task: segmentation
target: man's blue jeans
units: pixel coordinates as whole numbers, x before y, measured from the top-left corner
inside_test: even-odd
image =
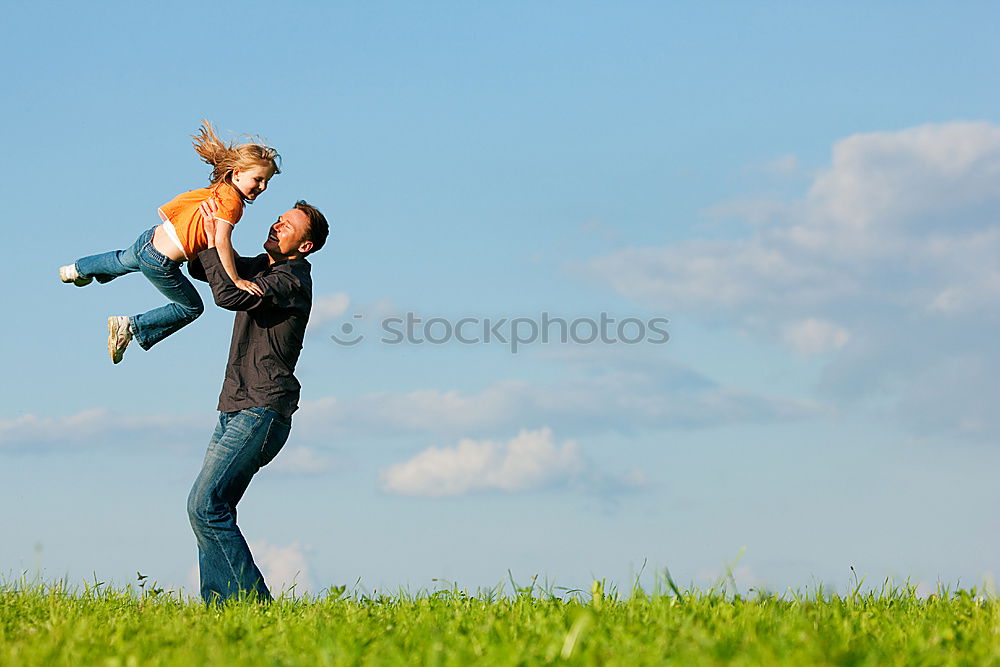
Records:
[[[204,310],[203,302],[195,287],[181,270],[181,263],[168,258],[154,248],[152,242],[155,226],[140,235],[133,245],[125,249],[81,258],[76,263],[77,271],[83,276],[92,276],[101,284],[128,273],[139,271],[165,296],[173,302],[159,308],[131,317],[134,338],[142,348],[147,350],[158,342],[196,319]]]
[[[270,408],[252,407],[237,412],[220,413],[219,421],[208,448],[201,471],[193,486],[188,499],[188,515],[198,543],[201,596],[206,603],[217,602],[242,595],[254,595],[263,600],[272,600],[260,571],[254,562],[246,541],[236,523],[237,513],[236,507],[255,473],[277,455],[288,438],[291,422]]]

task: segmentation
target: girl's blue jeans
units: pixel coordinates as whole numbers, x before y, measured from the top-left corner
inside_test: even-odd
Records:
[[[82,276],[91,276],[101,283],[105,283],[119,276],[139,271],[171,302],[159,308],[131,317],[133,337],[143,349],[147,350],[162,339],[170,335],[199,317],[204,310],[203,302],[195,287],[181,270],[181,263],[168,258],[154,248],[152,242],[155,227],[141,234],[132,246],[124,249],[81,258],[76,263],[77,272]]]
[[[238,412],[220,413],[218,424],[208,447],[201,471],[192,488],[188,500],[189,519],[197,540],[199,553],[200,593],[206,604],[241,596],[252,596],[264,601],[272,599],[260,571],[254,562],[247,543],[236,522],[237,512],[236,507],[257,471],[272,460],[283,447],[289,435],[291,422],[269,407],[251,407]]]

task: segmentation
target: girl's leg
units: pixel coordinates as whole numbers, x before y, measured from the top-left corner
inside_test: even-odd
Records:
[[[164,338],[170,335],[199,317],[204,310],[202,299],[192,283],[182,272],[182,264],[166,257],[153,248],[150,235],[149,239],[137,252],[139,269],[145,276],[171,303],[147,312],[131,317],[131,327],[134,338],[143,349],[147,350]]]
[[[133,245],[125,249],[84,257],[76,261],[75,265],[81,277],[95,277],[99,283],[105,283],[119,276],[140,270],[138,258],[138,251],[152,239],[154,228],[141,234]]]

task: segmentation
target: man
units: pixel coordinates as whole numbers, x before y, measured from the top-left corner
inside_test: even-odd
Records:
[[[228,362],[218,406],[219,421],[207,451],[201,471],[188,497],[188,514],[198,542],[201,596],[207,604],[245,594],[267,602],[272,599],[236,521],[236,507],[255,473],[274,458],[288,439],[292,413],[297,409],[300,386],[293,373],[301,349],[312,302],[311,266],[306,257],[322,248],[330,231],[326,219],[316,208],[300,200],[271,227],[263,247],[266,253],[253,258],[236,258],[238,275],[260,287],[260,296],[237,288],[226,274],[214,245],[214,201],[202,205],[209,247],[190,263],[191,276],[209,282],[217,306],[236,312]]]

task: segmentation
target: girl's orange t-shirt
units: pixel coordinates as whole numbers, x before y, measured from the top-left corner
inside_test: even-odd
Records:
[[[236,189],[227,183],[221,182],[209,187],[192,190],[181,194],[159,208],[158,213],[164,222],[169,221],[172,225],[187,257],[192,258],[208,247],[200,207],[201,203],[212,197],[218,204],[218,209],[215,215],[215,219],[235,226],[242,216],[244,205],[242,198]]]

